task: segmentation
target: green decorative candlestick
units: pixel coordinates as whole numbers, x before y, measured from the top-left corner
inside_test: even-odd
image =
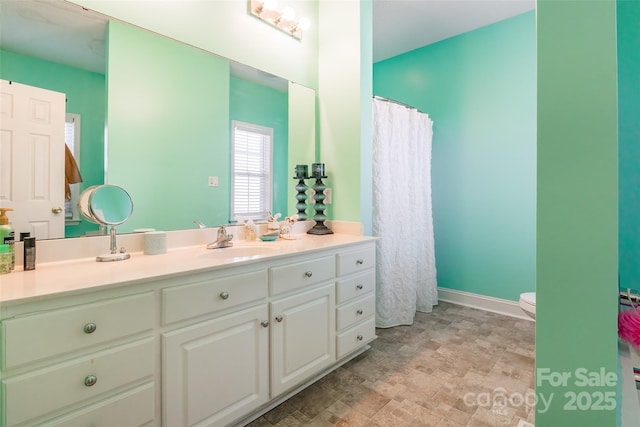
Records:
[[[307,196],[306,192],[308,188],[305,182],[305,179],[308,179],[308,165],[296,165],[295,170],[295,175],[293,178],[299,180],[297,185],[295,187],[297,193],[296,197],[297,201],[296,208],[298,211],[298,220],[306,220],[308,217],[306,213],[307,206],[306,204]]]
[[[314,163],[312,166],[312,178],[316,179],[315,183],[312,187],[315,193],[313,197],[315,201],[314,208],[316,212],[313,218],[316,223],[307,233],[309,234],[320,235],[333,234],[333,231],[328,228],[323,222],[328,218],[324,214],[326,207],[324,204],[325,196],[324,191],[326,187],[322,180],[323,178],[327,178],[324,174],[324,164],[320,163]]]
[[[308,187],[306,184],[304,179],[299,179],[299,181],[295,188],[297,191],[296,197],[297,201],[296,208],[298,212],[298,216],[299,220],[305,220],[308,218],[306,212],[307,206],[306,202],[307,198],[306,190],[307,192]]]

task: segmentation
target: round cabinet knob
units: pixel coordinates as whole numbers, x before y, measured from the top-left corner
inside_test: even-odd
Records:
[[[361,265],[364,264],[364,260],[362,259],[358,259],[356,262],[357,265]]]
[[[265,320],[261,322],[261,325],[266,328],[267,327],[268,327],[270,322],[267,320]]]
[[[97,382],[97,377],[93,375],[89,375],[85,377],[84,381],[84,385],[88,387],[90,387],[96,384]]]
[[[283,316],[281,315],[277,315],[276,314],[275,319],[278,322],[282,322],[283,320]]]
[[[304,273],[305,276],[309,278],[312,277],[312,272],[310,271],[308,271]]]
[[[363,336],[362,335],[358,335],[357,338],[358,341],[362,341],[363,340]]]
[[[83,330],[85,334],[91,334],[95,332],[97,328],[97,325],[94,323],[88,323],[84,325]]]
[[[228,299],[230,295],[229,294],[229,293],[225,291],[226,292],[221,292],[220,294],[220,298],[224,300]]]
[[[363,314],[363,310],[362,309],[358,309],[357,312],[358,315],[362,315]]]
[[[60,207],[53,207],[51,210],[52,213],[55,214],[59,214],[63,212],[63,209]]]
[[[363,289],[363,285],[362,284],[358,284],[356,287],[357,290],[361,290]]]

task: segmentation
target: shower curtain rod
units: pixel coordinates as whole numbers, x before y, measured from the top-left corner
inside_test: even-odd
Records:
[[[383,97],[377,95],[373,95],[373,98],[376,99],[387,102],[393,103],[407,108],[412,109],[424,114],[428,114],[421,111],[415,107],[409,105],[398,101]]]
[[[631,306],[633,302],[635,304],[640,304],[640,294],[634,293],[634,292],[630,290],[629,292],[622,291],[621,290],[619,294],[620,298],[620,304],[623,305]]]

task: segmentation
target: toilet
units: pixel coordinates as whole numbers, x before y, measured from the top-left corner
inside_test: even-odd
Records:
[[[536,292],[529,292],[527,293],[521,293],[519,301],[519,305],[524,312],[532,318],[535,319],[536,315],[535,316],[536,310]]]

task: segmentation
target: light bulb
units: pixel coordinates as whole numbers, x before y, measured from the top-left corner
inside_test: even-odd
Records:
[[[295,14],[294,10],[290,7],[285,7],[282,12],[281,19],[288,21],[294,20],[295,16]]]
[[[263,10],[267,11],[271,11],[276,9],[277,7],[277,0],[265,0],[263,4]]]
[[[303,31],[305,31],[309,29],[311,24],[309,19],[305,17],[303,17],[298,21],[297,28],[298,28]]]

